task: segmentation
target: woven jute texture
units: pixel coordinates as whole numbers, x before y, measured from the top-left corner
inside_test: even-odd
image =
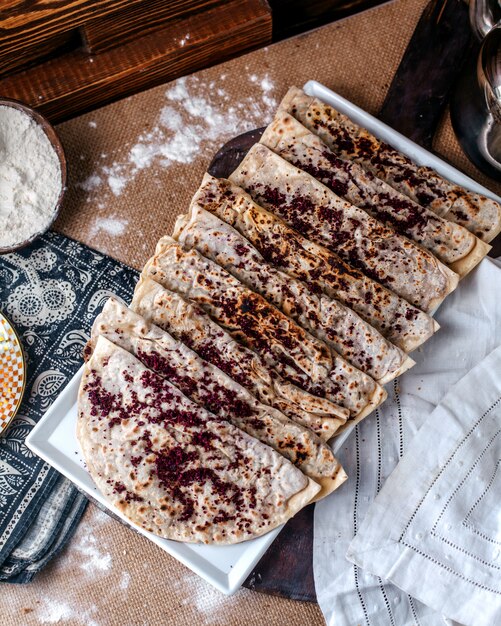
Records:
[[[56,229],[137,268],[141,268],[161,235],[170,233],[176,215],[185,211],[214,152],[233,135],[268,123],[279,100],[291,84],[301,85],[310,78],[317,79],[370,112],[377,113],[406,46],[424,6],[425,0],[400,0],[250,54],[170,84],[159,87],[65,123],[58,128],[67,153],[70,171],[69,190]],[[90,506],[71,544],[33,583],[25,587],[2,585],[0,596],[1,623],[27,625],[60,623],[92,626],[187,625],[313,625],[325,623],[317,606],[263,595],[245,589],[229,599],[222,596],[146,539],[137,535]],[[461,153],[446,115],[438,133],[435,149],[451,162],[499,193],[501,188],[480,175]]]

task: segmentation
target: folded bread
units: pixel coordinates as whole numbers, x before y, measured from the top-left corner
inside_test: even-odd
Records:
[[[268,365],[274,368],[287,380],[301,386],[316,395],[320,395],[348,409],[352,415],[370,412],[384,400],[385,392],[375,381],[344,361],[340,356],[334,357],[326,344],[312,336],[259,295],[249,289],[223,269],[194,250],[184,251],[180,245],[168,236],[158,242],[155,257],[148,262],[143,270],[143,275],[152,278],[169,289],[198,304],[220,325],[239,341],[260,354]]]
[[[413,361],[401,350],[389,342],[375,329],[346,307],[322,294],[315,294],[302,282],[287,275],[267,263],[256,249],[234,228],[203,208],[204,187],[211,182],[205,179],[200,190],[193,199],[189,214],[180,216],[175,224],[173,236],[185,249],[195,248],[203,255],[217,263],[243,283],[259,293],[283,312],[346,359],[350,363],[382,384],[388,382],[413,365]]]
[[[440,326],[429,316],[343,261],[335,254],[304,237],[288,226],[277,216],[257,205],[244,190],[225,179],[217,179],[207,175],[197,194],[197,202],[232,226],[249,240],[267,261],[290,276],[300,279],[315,293],[323,293],[349,307],[390,341],[406,352],[412,351],[429,338]]]
[[[199,542],[215,544],[232,544],[259,536],[285,522],[307,504],[320,491],[320,486],[271,448],[187,399],[178,389],[147,368],[131,354],[100,336],[91,357],[85,366],[79,393],[77,434],[90,475],[103,495],[129,519],[144,529],[162,537],[185,542]]]
[[[166,379],[186,396],[218,417],[225,420],[274,449],[297,466],[308,476],[323,486],[319,497],[327,496],[338,484],[340,468],[329,447],[310,430],[294,422],[276,409],[260,403],[252,394],[213,365],[204,360],[184,344],[114,299],[109,299],[93,324],[90,346],[92,351],[99,337],[103,337],[131,353],[155,373]]]
[[[356,124],[332,107],[313,97],[308,96],[300,89],[292,86],[282,101],[279,108],[293,116],[310,130],[316,134],[340,157],[356,161],[390,185],[416,202],[448,220],[460,224],[484,241],[489,242],[501,231],[501,204],[487,197],[467,190],[445,179],[431,168],[417,165],[406,156]]]
[[[267,128],[261,138],[261,143],[289,162],[313,176],[341,198],[366,211],[370,215],[425,248],[462,277],[466,275],[489,251],[491,247],[461,225],[443,219],[429,209],[423,207],[362,167],[359,163],[340,158],[317,136],[286,112],[279,110],[273,121]]]
[[[364,211],[339,198],[331,190],[307,173],[297,168],[261,144],[255,144],[230,177],[231,181],[245,189],[257,203],[275,213],[303,235],[335,252],[345,260],[425,312],[433,311],[458,284],[458,276],[430,253],[371,217]]]
[[[132,309],[188,346],[206,361],[212,363],[265,404],[276,408],[296,422],[311,429],[326,442],[349,417],[349,411],[323,398],[315,396],[284,380],[276,371],[272,371],[257,354],[237,342],[224,330],[214,322],[210,318],[200,307],[183,299],[179,294],[166,289],[151,279],[142,277],[137,285],[131,305]]]

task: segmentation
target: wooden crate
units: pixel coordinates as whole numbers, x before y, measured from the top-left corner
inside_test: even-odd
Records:
[[[13,0],[0,6],[0,95],[15,98],[36,107],[53,121],[60,121],[122,97],[228,59],[271,42],[272,25],[270,8],[266,0],[53,0],[49,4],[44,0]]]

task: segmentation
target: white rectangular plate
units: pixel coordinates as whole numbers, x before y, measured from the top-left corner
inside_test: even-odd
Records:
[[[279,533],[282,527],[268,533],[260,538],[231,546],[212,546],[185,544],[160,538],[130,523],[120,511],[109,504],[96,488],[86,469],[76,437],[77,395],[82,373],[80,369],[27,438],[26,442],[30,449],[53,466],[104,507],[110,510],[119,518],[155,543],[225,594],[231,594],[238,589]],[[315,81],[309,81],[304,88],[309,95],[315,96],[330,104],[378,137],[389,143],[420,164],[432,167],[445,177],[467,188],[499,200],[496,196],[451,166],[406,138],[347,100]],[[334,452],[341,447],[352,430],[348,428],[334,443]]]

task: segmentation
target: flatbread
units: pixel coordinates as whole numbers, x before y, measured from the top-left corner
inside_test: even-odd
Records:
[[[330,448],[308,429],[295,423],[276,409],[262,404],[244,388],[216,367],[204,360],[184,344],[114,299],[109,299],[93,325],[90,343],[92,350],[99,337],[103,337],[132,354],[155,373],[166,379],[192,401],[276,450],[312,479],[325,481],[325,487],[336,485],[340,467]]]
[[[180,541],[219,544],[232,544],[259,536],[282,524],[307,504],[319,491],[320,487],[274,450],[190,401],[164,379],[150,371],[132,355],[100,336],[91,357],[85,366],[79,396],[77,435],[92,478],[105,497],[134,523],[159,536]]]
[[[340,354],[350,363],[382,384],[390,381],[413,365],[413,361],[401,350],[386,340],[381,334],[348,308],[322,294],[315,294],[303,283],[283,273],[267,263],[256,249],[234,228],[203,208],[204,184],[200,192],[194,195],[189,214],[178,217],[172,236],[186,249],[194,248],[206,257],[217,263],[247,286],[260,294],[313,335],[322,340],[336,353]]]
[[[148,262],[143,270],[143,275],[149,277],[186,298],[200,305],[213,319],[236,339],[259,354],[269,366],[275,369],[286,379],[317,395],[324,397],[348,409],[353,416],[369,408],[373,410],[387,395],[372,379],[344,361],[341,357],[334,357],[326,344],[312,336],[260,296],[247,288],[223,269],[194,250],[184,251],[180,245],[168,236],[158,242],[155,257]]]
[[[285,111],[278,111],[273,121],[267,128],[261,138],[261,143],[292,164],[313,176],[337,195],[423,247],[461,276],[465,275],[490,251],[490,246],[477,238],[464,227],[439,217],[432,211],[423,207],[395,189],[356,162],[341,158],[332,152],[322,140]]]
[[[412,351],[433,335],[439,326],[432,318],[343,261],[335,254],[304,237],[288,226],[278,217],[257,205],[245,191],[227,180],[214,178],[206,174],[196,200],[203,204],[204,208],[220,217],[248,239],[268,262],[289,275],[303,281],[316,293],[324,293],[352,309],[391,342],[406,352]]]
[[[164,288],[153,280],[142,277],[137,285],[131,307],[136,312],[160,327],[191,348],[206,360],[216,366],[234,380],[247,389],[261,402],[278,409],[297,423],[309,428],[324,440],[328,440],[349,417],[349,411],[323,398],[315,396],[284,380],[277,372],[270,370],[258,355],[236,341],[224,330],[211,320],[207,314],[196,305],[185,300],[177,294]]]
[[[330,106],[315,98],[308,96],[298,88],[292,86],[278,108],[291,114],[310,130],[316,134],[340,157],[356,161],[387,183],[419,204],[431,210],[441,217],[463,226],[485,242],[490,242],[501,230],[501,207],[499,203],[482,195],[467,190],[445,179],[431,168],[417,165],[406,156],[375,137]]]
[[[261,144],[255,144],[230,177],[231,181],[248,191],[256,202],[279,216],[300,233],[336,253],[345,260],[425,312],[433,311],[458,284],[458,276],[430,253],[369,216],[366,212],[341,199],[325,186],[307,173],[297,168]]]

